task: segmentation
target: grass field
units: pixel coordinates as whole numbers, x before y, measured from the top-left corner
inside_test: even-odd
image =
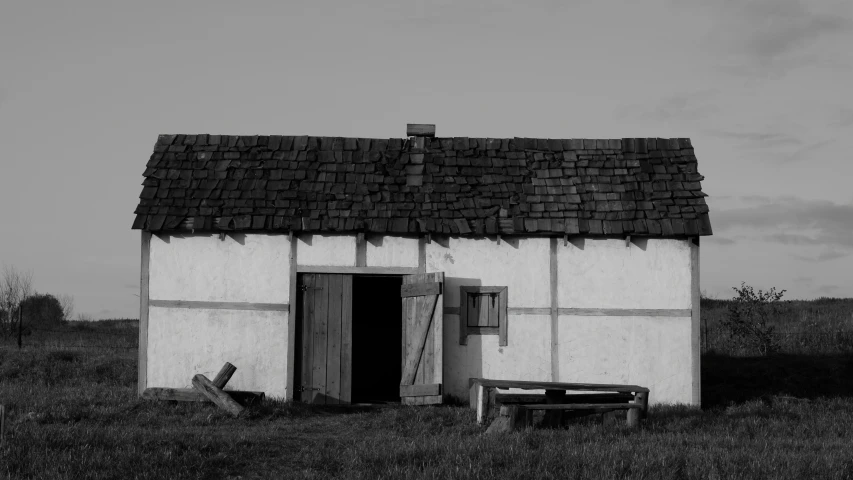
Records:
[[[271,401],[251,408],[246,418],[234,419],[211,405],[140,401],[136,397],[135,325],[123,322],[63,326],[60,332],[33,332],[20,351],[10,343],[0,344],[0,402],[12,409],[6,447],[0,451],[0,477],[57,479],[86,478],[644,478],[853,478],[853,358],[841,350],[827,353],[824,345],[811,351],[805,347],[780,355],[762,358],[715,353],[703,356],[703,410],[674,406],[653,408],[643,428],[630,430],[621,425],[602,425],[594,416],[562,430],[539,430],[485,437],[469,409],[458,406],[389,408],[348,413]]]

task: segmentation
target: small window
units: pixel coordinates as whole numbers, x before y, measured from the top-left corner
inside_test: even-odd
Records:
[[[467,344],[467,335],[499,335],[499,346],[507,346],[507,287],[479,286],[462,286],[460,290],[460,345]]]

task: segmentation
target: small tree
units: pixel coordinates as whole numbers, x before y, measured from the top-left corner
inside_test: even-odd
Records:
[[[775,286],[766,292],[759,289],[757,292],[750,286],[742,282],[741,288],[733,287],[737,294],[729,305],[727,317],[723,319],[721,323],[729,331],[731,338],[745,348],[752,349],[760,355],[767,355],[778,351],[779,346],[774,331],[774,327],[768,324],[768,320],[771,314],[775,312],[775,305],[779,302],[786,290],[776,291]]]
[[[23,309],[24,323],[31,326],[36,325],[44,327],[59,325],[63,318],[63,310],[59,300],[53,296],[54,295],[37,293],[28,297],[20,304]]]
[[[62,320],[67,322],[73,320],[74,306],[74,297],[69,294],[62,294],[57,297],[61,306],[62,310]]]
[[[12,266],[5,266],[0,279],[0,307],[5,311],[4,322],[0,327],[0,331],[5,331],[8,335],[15,331],[14,325],[17,320],[16,314],[22,302],[32,294],[32,272],[23,272],[19,271]]]

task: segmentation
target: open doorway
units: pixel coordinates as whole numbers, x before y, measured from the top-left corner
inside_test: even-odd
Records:
[[[402,303],[400,292],[402,278],[398,276],[383,276],[357,275],[353,277],[352,312],[352,403],[388,403],[400,401],[399,387],[402,369],[402,321],[401,317]]]

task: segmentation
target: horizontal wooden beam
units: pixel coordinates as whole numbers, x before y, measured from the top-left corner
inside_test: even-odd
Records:
[[[617,403],[606,404],[608,403],[594,404],[581,404],[533,404],[519,405],[532,410],[575,410],[624,409],[642,409],[643,405],[639,404]]]
[[[634,395],[630,393],[601,393],[597,394],[568,394],[563,397],[562,403],[613,403],[617,402],[626,403],[634,400]],[[546,398],[545,394],[528,393],[495,393],[495,404],[525,404],[546,403]]]
[[[142,398],[148,400],[160,400],[190,402],[207,402],[208,400],[204,394],[195,388],[148,388],[143,391]],[[261,392],[225,390],[234,400],[243,405],[264,399],[265,393]]]
[[[558,308],[559,315],[585,316],[637,316],[660,317],[691,317],[691,309],[625,309],[603,308]],[[550,307],[509,307],[507,310],[508,315],[550,315],[551,311]],[[443,307],[443,313],[447,315],[460,315],[459,307]]]
[[[215,309],[238,310],[267,311],[288,311],[290,305],[286,303],[264,303],[242,302],[225,302],[203,301],[169,300],[149,300],[149,307],[179,308],[194,309]]]
[[[370,274],[393,275],[410,275],[418,273],[418,267],[367,267],[345,266],[326,266],[304,265],[297,265],[297,273],[320,273],[343,274]]]
[[[411,297],[431,295],[439,295],[441,292],[441,282],[425,282],[423,283],[419,283],[405,284],[401,286],[401,297]]]
[[[691,309],[637,309],[591,308],[559,308],[557,312],[561,315],[586,316],[636,316],[659,317],[691,317]]]
[[[435,124],[407,124],[407,137],[417,136],[430,137],[434,137],[436,132],[436,128]]]
[[[441,395],[441,384],[419,384],[417,385],[400,385],[400,397],[430,396]]]
[[[478,384],[482,386],[492,388],[507,389],[514,388],[526,390],[551,390],[558,389],[580,391],[606,391],[632,393],[641,392],[649,392],[648,388],[635,385],[609,384],[577,383],[543,382],[533,381],[505,380],[474,378],[469,378],[469,385]]]

